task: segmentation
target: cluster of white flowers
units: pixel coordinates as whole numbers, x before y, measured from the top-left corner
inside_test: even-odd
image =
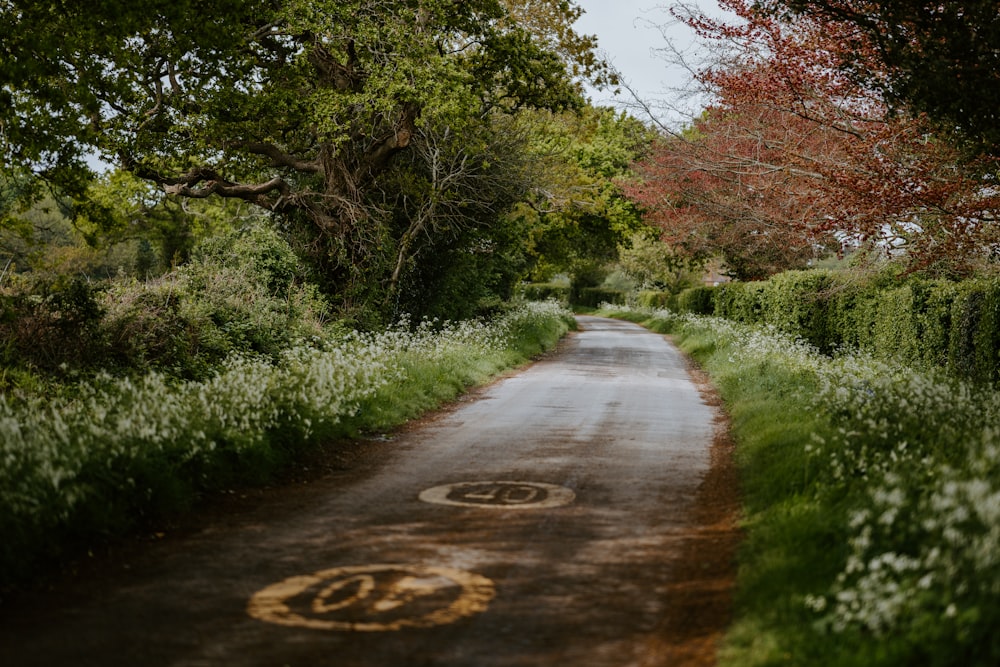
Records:
[[[995,616],[1000,594],[1000,478],[1000,445],[995,424],[954,443],[965,459],[955,466],[926,455],[918,467],[911,460],[875,477],[866,489],[867,506],[854,513],[848,561],[830,595],[828,612],[821,622],[836,630],[855,624],[879,635],[891,633],[927,617],[936,623],[989,622],[982,612],[990,609]]]
[[[525,304],[493,322],[442,323],[426,322],[409,331],[407,322],[380,334],[349,334],[336,341],[316,341],[286,350],[276,361],[235,355],[208,381],[177,382],[155,372],[134,380],[104,375],[75,387],[70,398],[34,397],[13,401],[0,394],[0,507],[5,508],[1,525],[8,530],[55,525],[67,519],[78,505],[100,495],[99,485],[135,486],[137,482],[131,471],[144,462],[178,466],[206,459],[221,450],[237,455],[266,443],[272,437],[305,439],[355,413],[361,402],[387,384],[402,381],[408,354],[440,361],[458,353],[468,358],[502,352],[520,328],[540,320],[564,318],[568,312],[552,304]]]
[[[237,453],[262,444],[274,430],[297,427],[306,436],[315,422],[335,422],[355,409],[359,401],[393,378],[391,355],[386,363],[378,347],[360,337],[328,350],[300,347],[288,350],[277,363],[239,356],[231,358],[217,374],[206,381],[173,383],[157,372],[135,379],[102,377],[79,386],[73,399],[49,400],[38,397],[13,405],[0,396],[0,502],[11,515],[38,515],[45,521],[63,521],[93,488],[93,477],[116,477],[118,471],[128,471],[138,459],[166,458],[178,463],[194,460],[222,446]]]

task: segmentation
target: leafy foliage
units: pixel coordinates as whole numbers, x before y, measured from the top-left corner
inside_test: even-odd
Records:
[[[559,271],[581,278],[594,265],[603,265],[617,256],[617,247],[643,226],[638,210],[624,195],[615,179],[629,174],[634,161],[645,153],[652,138],[650,130],[635,119],[610,109],[587,109],[575,116],[539,113],[532,120],[531,158],[535,165],[532,192],[510,214],[513,223],[524,230],[530,241],[527,249],[534,278],[547,279]]]
[[[584,103],[571,73],[601,79],[605,68],[593,55],[594,38],[575,34],[570,25],[581,10],[565,0],[451,2],[447,0],[402,1],[226,0],[207,21],[201,8],[190,2],[156,2],[122,12],[116,4],[43,6],[18,0],[0,7],[0,29],[10,36],[0,58],[0,155],[6,165],[27,169],[75,199],[74,214],[96,225],[121,226],[121,208],[87,190],[90,153],[174,195],[196,200],[217,197],[243,201],[278,216],[321,272],[327,289],[344,300],[349,312],[359,298],[370,304],[394,297],[404,269],[416,260],[414,237],[444,231],[449,244],[456,212],[479,226],[496,223],[511,198],[510,190],[483,188],[474,211],[459,211],[461,198],[509,166],[497,158],[510,153],[495,123],[529,108],[577,109]],[[429,163],[426,157],[446,145],[447,159]]]
[[[677,301],[676,306],[681,311],[715,315],[740,323],[770,326],[806,341],[824,352],[858,350],[878,358],[898,361],[920,368],[943,368],[967,381],[990,385],[1000,379],[1000,284],[996,279],[982,278],[959,281],[911,279],[902,283],[893,276],[870,277],[819,270],[787,272],[759,282],[732,282],[705,289],[708,302],[696,307]]]
[[[695,284],[698,270],[702,266],[682,255],[670,246],[647,233],[636,233],[629,239],[627,245],[620,247],[618,264],[629,277],[636,281],[640,288],[648,290],[662,290],[675,294]]]
[[[78,278],[56,278],[37,281],[27,289],[4,290],[0,295],[0,364],[5,369],[0,378],[0,389],[7,390],[8,371],[17,368],[39,370],[49,374],[62,374],[71,368],[85,367],[103,361],[102,351],[106,350],[104,333],[101,326],[104,315],[101,295],[83,280]],[[11,376],[16,384],[26,379],[13,372]]]
[[[0,339],[5,367],[27,369],[58,377],[82,371],[91,374],[102,368],[121,374],[153,369],[180,378],[205,378],[228,356],[235,353],[275,357],[294,343],[321,333],[329,308],[308,277],[302,262],[273,229],[259,224],[205,242],[190,263],[149,281],[126,278],[108,283],[89,283],[82,278],[64,277],[42,278],[29,274],[0,293],[3,315],[0,319]]]

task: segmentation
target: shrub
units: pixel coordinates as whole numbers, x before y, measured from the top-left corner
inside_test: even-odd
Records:
[[[916,300],[913,288],[909,284],[894,288],[879,290],[873,293],[867,301],[869,305],[865,318],[868,337],[860,347],[884,358],[894,358],[907,363],[918,363],[921,357],[921,344],[917,315],[920,305]]]
[[[825,271],[790,271],[774,276],[760,287],[760,318],[763,323],[772,325],[796,337],[800,337],[823,350],[828,350],[835,346],[837,335],[829,330],[828,313],[829,308],[828,301],[832,293],[833,280],[830,273]]]
[[[716,293],[713,299],[714,308],[713,313],[718,316],[738,322],[751,323],[760,321],[763,308],[762,303],[763,284],[758,282],[747,283],[734,281],[720,285],[715,288]]]
[[[603,303],[624,304],[626,300],[626,293],[621,290],[613,289],[602,287],[583,287],[576,291],[576,298],[572,303],[574,305],[592,308],[597,308]]]
[[[683,290],[677,295],[676,300],[677,308],[682,312],[698,314],[711,314],[714,310],[714,288],[702,286],[690,288]]]
[[[570,286],[557,283],[528,283],[520,285],[520,296],[526,300],[531,301],[546,301],[552,299],[565,304],[569,304]]]
[[[910,364],[946,367],[960,377],[980,382],[997,382],[1000,374],[1000,280],[973,280],[962,282],[912,280],[899,284],[876,278],[862,284],[824,271],[802,271],[779,274],[764,282],[723,284],[715,288],[712,294],[715,315],[738,322],[768,324],[808,341],[824,352],[831,352],[841,348],[862,350],[882,359],[897,359]],[[683,312],[706,312],[679,298],[676,307]]]
[[[64,277],[24,280],[0,295],[0,359],[5,367],[33,368],[52,374],[60,374],[68,368],[104,362],[106,350],[100,325],[104,313],[99,288],[81,277]]]
[[[305,282],[305,270],[286,243],[269,227],[255,226],[210,241],[196,251],[191,263],[151,281],[119,281],[110,287],[105,298],[107,316],[102,326],[118,364],[125,368],[156,369],[185,378],[204,378],[228,355],[238,353],[275,356],[304,339],[321,334],[328,307],[313,285]]]
[[[947,367],[952,324],[952,306],[957,293],[956,283],[946,281],[921,282],[913,288],[919,290],[919,302],[921,306],[916,315],[917,323],[920,332],[921,356],[924,363],[930,366],[939,367]]]
[[[191,262],[149,282],[126,277],[94,285],[81,277],[23,278],[0,294],[0,360],[7,369],[33,369],[53,378],[78,370],[93,374],[101,368],[123,373],[153,369],[187,379],[206,378],[229,354],[258,354],[274,357],[303,339],[321,334],[328,307],[313,285],[307,283],[305,270],[288,246],[272,228],[259,224],[210,241],[198,250]]]
[[[1000,347],[1000,281],[970,281],[961,285],[952,304],[952,325],[949,346],[949,365],[963,376],[983,382],[995,381],[998,376],[998,351]]]
[[[669,308],[676,307],[676,297],[672,292],[654,291],[640,291],[636,297],[636,305],[641,308],[650,309]]]

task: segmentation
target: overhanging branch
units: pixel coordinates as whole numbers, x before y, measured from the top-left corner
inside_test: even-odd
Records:
[[[290,194],[290,188],[286,182],[278,176],[266,182],[254,184],[238,184],[219,179],[199,181],[193,184],[182,182],[162,185],[164,193],[192,198],[206,198],[214,194],[228,198],[238,198],[255,204],[269,210],[276,210],[280,202]],[[280,195],[276,201],[267,197],[275,191]],[[198,182],[205,183],[199,186]]]
[[[258,183],[237,183],[225,179],[212,168],[203,166],[195,167],[180,177],[168,177],[140,164],[127,155],[122,160],[123,168],[139,177],[157,184],[165,193],[195,199],[204,199],[212,195],[242,199],[268,210],[275,211],[288,202],[291,194],[291,187],[281,177],[277,176],[267,181]],[[277,193],[277,197],[272,196]]]
[[[304,160],[286,153],[277,146],[273,144],[261,142],[248,142],[241,145],[249,152],[269,158],[272,162],[272,166],[289,168],[298,171],[308,173],[320,173],[324,170],[319,160]]]

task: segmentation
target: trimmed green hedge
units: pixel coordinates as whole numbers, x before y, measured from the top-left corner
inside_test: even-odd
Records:
[[[677,295],[677,307],[684,312],[690,312],[698,314],[712,314],[714,309],[713,294],[711,287],[704,286],[689,288],[682,291]]]
[[[637,306],[644,308],[676,308],[676,296],[670,292],[656,291],[649,290],[639,292],[636,297]]]
[[[595,308],[599,307],[603,303],[620,304],[624,304],[626,299],[626,293],[620,290],[598,287],[584,287],[577,290],[573,301],[573,305]]]
[[[973,282],[960,285],[951,307],[951,333],[949,341],[948,365],[963,375],[979,380],[998,380],[998,349],[1000,345],[1000,281]]]
[[[884,358],[895,358],[913,365],[946,367],[958,376],[981,382],[1000,381],[1000,279],[975,279],[962,282],[919,280],[888,284],[875,280],[863,282],[828,271],[794,271],[777,275],[766,281],[728,283],[712,288],[696,288],[681,293],[673,306],[680,311],[715,315],[740,322],[770,325],[808,341],[826,353],[841,348],[861,349]]]
[[[830,307],[831,295],[837,292],[833,290],[831,274],[824,272],[808,272],[800,271],[780,274],[765,282],[742,283],[738,282],[726,283],[715,288],[713,314],[744,323],[761,323],[771,325],[807,339],[822,350],[829,350],[840,342],[836,332],[831,330],[831,316]]]
[[[568,304],[570,293],[570,287],[559,283],[526,283],[521,286],[519,290],[521,296],[528,301],[545,301],[549,299],[555,299],[561,303]]]

